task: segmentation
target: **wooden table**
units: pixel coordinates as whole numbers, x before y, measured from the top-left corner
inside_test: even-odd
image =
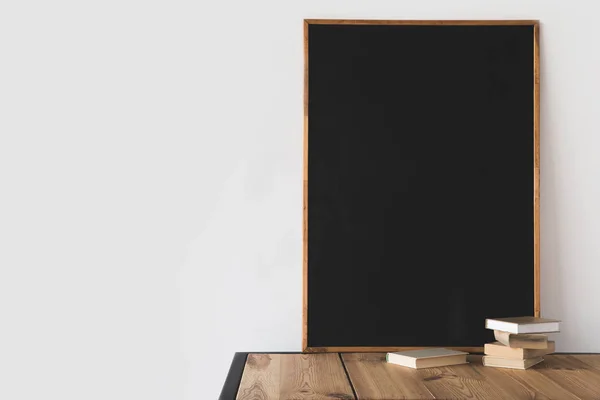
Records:
[[[568,400],[600,399],[600,354],[556,354],[543,357],[545,361],[525,371],[486,367],[481,365],[481,356],[473,355],[469,356],[470,363],[465,365],[415,370],[385,363],[384,353],[330,353],[324,354],[274,353],[236,353],[220,399],[224,400],[317,399],[358,399],[381,400],[408,399],[550,399]]]

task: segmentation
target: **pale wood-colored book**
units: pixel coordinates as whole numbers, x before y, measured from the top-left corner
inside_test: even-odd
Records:
[[[500,318],[490,319],[486,319],[486,329],[503,331],[516,334],[527,333],[534,333],[559,332],[559,320],[535,317],[530,317],[526,316],[524,317]]]
[[[386,362],[416,369],[436,367],[461,364],[467,363],[466,357],[470,353],[441,348],[431,348],[429,349],[413,350],[401,352],[386,353]]]
[[[539,334],[515,334],[507,332],[495,330],[494,333],[495,339],[499,342],[509,347],[515,348],[534,349],[546,349],[548,346],[548,339],[547,335]]]
[[[483,356],[482,359],[484,366],[515,369],[527,369],[543,361],[542,357],[531,358],[527,359],[512,359],[490,356]]]
[[[549,341],[547,349],[535,349],[513,348],[506,346],[499,342],[489,343],[485,344],[484,348],[484,352],[486,355],[511,359],[520,359],[518,360],[540,357],[555,352],[555,341]]]

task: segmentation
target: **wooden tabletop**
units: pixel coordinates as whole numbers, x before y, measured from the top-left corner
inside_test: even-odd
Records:
[[[221,399],[253,400],[288,399],[356,399],[360,400],[433,399],[562,399],[569,400],[600,399],[600,355],[560,354],[545,356],[545,361],[525,371],[487,367],[483,367],[480,356],[469,356],[470,364],[416,370],[385,363],[385,353],[274,354],[238,353],[237,362],[240,366],[240,375],[235,383],[235,390],[222,394]]]

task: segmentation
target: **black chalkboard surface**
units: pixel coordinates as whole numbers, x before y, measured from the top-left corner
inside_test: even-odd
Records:
[[[305,146],[303,350],[308,351],[384,351],[408,347],[439,346],[476,350],[494,338],[484,327],[485,318],[539,314],[539,100],[537,21],[335,21],[305,20]]]

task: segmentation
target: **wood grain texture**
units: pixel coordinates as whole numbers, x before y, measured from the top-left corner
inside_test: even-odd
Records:
[[[502,371],[502,369],[485,367],[482,364],[482,356],[478,355],[467,356],[471,366],[474,370],[500,393],[502,399],[512,399],[516,400],[525,399],[548,399],[548,397],[535,392],[520,384]]]
[[[321,354],[317,355],[297,354],[250,354],[248,358],[236,400],[267,400],[290,399],[341,399],[350,400],[355,398],[338,354]]]
[[[303,103],[304,107],[303,132],[303,219],[302,223],[303,228],[302,232],[303,248],[303,303],[302,342],[302,348],[304,352],[308,347],[308,103],[309,97],[308,92],[309,88],[308,83],[308,75],[309,71],[308,64],[308,41],[309,27],[306,21],[304,23],[304,99]]]
[[[300,355],[294,356],[286,355],[282,356],[281,364],[282,370],[281,377],[280,398],[285,399],[354,399],[353,392],[343,367],[341,360],[337,354],[322,354],[320,355]]]
[[[480,25],[533,25],[537,23],[537,20],[368,20],[358,19],[348,20],[326,19],[306,19],[305,22],[309,24],[334,25]]]
[[[479,369],[486,368],[481,365],[474,364],[471,358],[470,364],[415,370],[425,385],[435,398],[450,399],[505,399],[504,394],[507,390],[500,390],[497,386],[492,384],[487,380],[486,376],[480,373]]]
[[[535,21],[533,38],[534,44],[534,84],[533,93],[534,115],[534,206],[534,314],[537,318],[541,316],[540,286],[541,279],[540,274],[540,253],[541,249],[540,234],[540,59],[539,36],[539,23]]]
[[[249,354],[237,396],[237,400],[262,399],[368,399],[372,400],[423,399],[441,398],[446,399],[561,399],[571,400],[600,399],[600,355],[547,355],[545,361],[527,370],[515,370],[482,366],[480,355],[468,355],[469,364],[416,370],[386,363],[384,353],[349,353],[340,355],[329,354]],[[344,364],[348,374],[344,370]]]
[[[434,397],[421,380],[418,375],[416,370],[401,367],[392,364],[388,364],[385,360],[385,353],[352,353],[348,354],[343,354],[342,357],[358,399],[386,400],[391,399],[433,399]]]
[[[274,354],[249,354],[245,366],[236,399],[241,400],[259,399],[263,400],[279,398],[280,366],[281,356]]]
[[[408,350],[424,349],[428,348],[423,346],[419,347],[405,347],[401,346],[385,347],[356,346],[348,347],[344,346],[339,347],[308,347],[304,349],[304,352],[309,353],[326,353],[331,352],[350,353],[373,352],[379,353],[382,352],[392,352]],[[474,353],[482,353],[484,349],[483,345],[482,347],[445,347],[449,349]]]
[[[595,369],[600,370],[600,356],[595,354],[576,354],[571,356],[574,357],[574,358],[585,363],[586,364]]]
[[[497,369],[497,370],[506,375],[525,388],[529,391],[535,394],[533,398],[538,399],[556,399],[575,400],[579,398],[564,388],[545,376],[539,373],[535,370],[536,366],[531,369],[527,370]],[[489,369],[496,369],[490,367],[483,367]]]
[[[553,355],[544,357],[545,361],[535,370],[545,376],[565,389],[572,394],[582,399],[600,399],[600,372],[577,358],[570,356]]]
[[[358,399],[387,400],[414,398],[473,399],[599,399],[598,391],[600,382],[595,369],[573,356],[546,356],[548,361],[525,371],[484,367],[481,363],[481,355],[472,355],[468,357],[470,364],[417,370],[391,365],[385,367],[385,354],[344,354],[343,358]],[[600,355],[594,355],[587,358],[590,363],[600,363]],[[428,390],[425,394],[417,394],[423,390],[422,385]]]

